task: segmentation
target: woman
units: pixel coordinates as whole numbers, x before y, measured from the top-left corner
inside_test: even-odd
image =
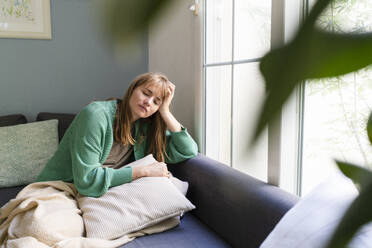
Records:
[[[73,182],[79,193],[86,196],[97,197],[101,196],[111,187],[127,183],[138,178],[148,176],[155,177],[170,176],[165,163],[177,163],[197,155],[197,145],[185,129],[170,112],[169,108],[174,95],[175,87],[162,73],[146,73],[137,77],[131,84],[122,100],[101,101],[93,102],[83,108],[75,118],[66,132],[56,152],[38,177],[36,181],[44,181],[61,180],[69,182]],[[132,168],[124,165],[141,158],[150,153],[154,155],[155,159],[160,162],[149,165]]]

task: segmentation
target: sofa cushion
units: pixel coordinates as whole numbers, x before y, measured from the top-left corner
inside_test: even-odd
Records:
[[[231,247],[216,234],[207,227],[202,223],[190,212],[185,214],[181,220],[180,224],[176,227],[165,232],[161,233],[143,236],[144,237],[139,237],[128,243],[119,248],[149,248],[147,247],[156,248],[188,248],[192,247],[207,248],[220,248]]]
[[[195,207],[167,177],[143,177],[126,184],[110,188],[104,195],[98,198],[90,197],[78,197],[78,201],[83,214],[87,237],[93,238],[114,239],[156,224],[173,217],[179,216],[185,212],[195,208]],[[132,163],[134,167],[139,164],[152,164],[155,160],[152,155],[143,158]]]
[[[266,239],[260,247],[265,248],[277,247],[294,248],[300,247],[304,248],[319,247],[325,247],[339,223],[344,214],[354,199],[358,196],[358,192],[352,181],[338,171],[316,187],[289,211],[285,215]],[[348,247],[355,248],[364,248],[371,247],[372,241],[372,223],[365,226],[360,230],[356,234]]]
[[[148,165],[154,163],[158,161],[152,156],[154,155],[150,154],[143,158],[136,161],[131,162],[131,163],[124,166],[125,167],[129,166],[133,168],[146,164]],[[170,179],[172,182],[181,193],[185,196],[186,196],[188,190],[189,184],[188,186],[188,182],[182,181],[172,175],[170,178]]]
[[[27,120],[25,116],[21,114],[16,114],[14,115],[0,116],[0,127],[16,125],[20,124],[24,124],[27,123]]]
[[[53,119],[57,119],[58,121],[58,127],[59,141],[61,140],[64,134],[73,120],[75,116],[75,114],[58,113],[54,113],[42,112],[37,115],[36,121],[43,121]]]
[[[50,121],[36,122],[12,126],[0,127],[0,187],[6,187],[22,185],[34,182],[36,178],[47,162],[54,154],[58,147],[58,132],[57,130],[58,120],[48,120]]]

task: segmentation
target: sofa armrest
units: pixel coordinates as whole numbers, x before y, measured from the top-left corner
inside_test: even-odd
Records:
[[[200,154],[196,157],[188,160],[179,164],[169,165],[169,170],[177,177],[182,180],[189,182],[189,190],[187,196],[196,207],[192,212],[194,215],[226,241],[234,247],[257,247],[261,244],[284,214],[298,201],[298,197],[288,193],[275,186],[270,185],[219,162]]]

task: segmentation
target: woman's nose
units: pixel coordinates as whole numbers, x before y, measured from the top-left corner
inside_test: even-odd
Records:
[[[152,100],[150,99],[152,98],[147,98],[144,100],[144,104],[149,105],[150,105]]]

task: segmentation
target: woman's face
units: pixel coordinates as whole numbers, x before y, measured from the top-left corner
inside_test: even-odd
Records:
[[[135,88],[129,100],[129,106],[131,110],[132,116],[133,117],[132,121],[135,121],[140,118],[146,118],[152,115],[158,110],[162,103],[163,98],[161,92],[161,86],[154,83],[145,83]]]

